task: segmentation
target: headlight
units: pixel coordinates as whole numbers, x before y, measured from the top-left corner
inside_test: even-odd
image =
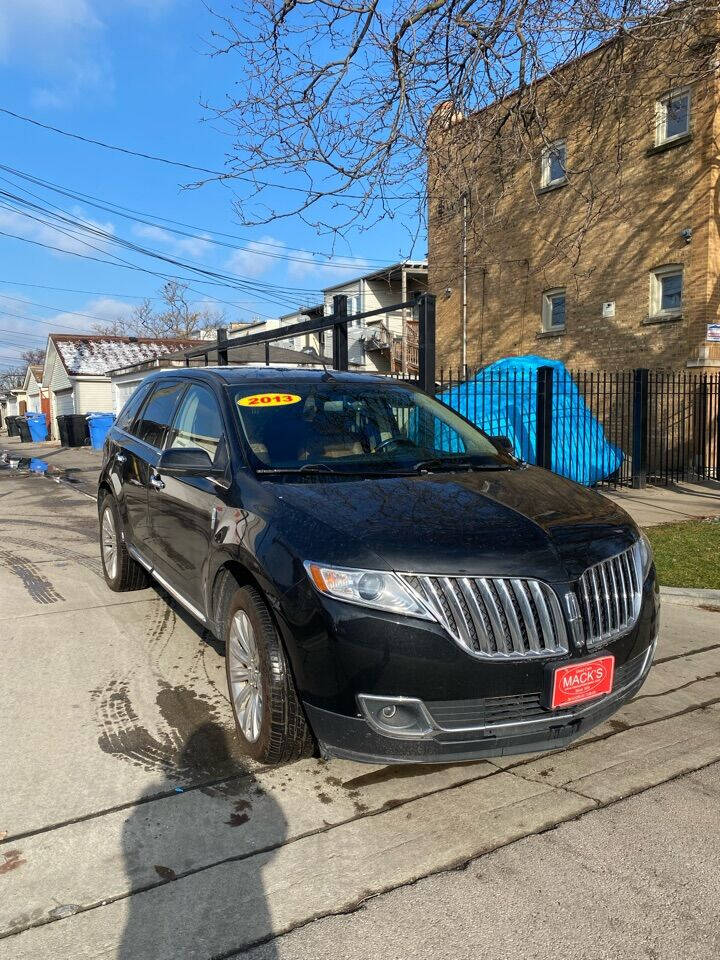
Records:
[[[306,561],[304,566],[315,588],[321,593],[339,600],[389,612],[433,620],[437,619],[408,588],[393,573],[336,567],[329,567]]]
[[[640,532],[640,536],[634,547],[637,568],[641,576],[641,583],[644,583],[653,562],[653,554],[650,542],[644,532]]]

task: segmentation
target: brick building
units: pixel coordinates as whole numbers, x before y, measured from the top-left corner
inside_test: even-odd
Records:
[[[533,353],[562,360],[571,367],[613,369],[637,367],[717,371],[720,366],[720,342],[711,342],[720,307],[720,84],[718,80],[720,21],[714,18],[688,29],[686,24],[650,34],[647,27],[593,51],[538,82],[532,90],[532,111],[542,122],[520,129],[524,111],[515,94],[479,113],[463,116],[445,106],[438,109],[428,135],[429,289],[437,295],[438,364],[476,368],[504,356]]]

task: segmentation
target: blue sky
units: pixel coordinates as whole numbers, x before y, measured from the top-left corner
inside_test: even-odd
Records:
[[[235,57],[209,57],[209,39],[215,20],[199,0],[0,0],[0,106],[50,125],[104,141],[220,170],[232,142],[208,120],[200,101],[219,103],[233,87],[240,64]],[[43,180],[153,215],[203,227],[198,238],[177,237],[31,186],[0,170],[0,189],[16,194],[26,189],[110,233],[181,258],[286,289],[260,299],[254,294],[194,283],[197,302],[214,296],[240,306],[224,306],[228,321],[287,312],[295,304],[316,302],[321,287],[362,272],[362,268],[335,269],[300,251],[329,251],[331,242],[295,218],[260,228],[241,228],[233,215],[230,191],[214,183],[195,190],[181,189],[195,178],[192,173],[83,144],[0,114],[1,164]],[[7,365],[28,346],[40,346],[48,331],[90,330],[94,321],[75,314],[111,319],[122,315],[143,296],[155,296],[162,283],[160,278],[72,256],[72,251],[105,257],[110,250],[152,271],[183,272],[100,242],[100,253],[14,210],[0,196],[0,231],[67,250],[61,253],[0,235],[0,365]],[[398,222],[349,235],[347,244],[336,248],[339,257],[365,259],[374,266],[406,256],[424,257],[424,246],[407,249],[406,233]],[[236,235],[223,249],[201,235],[208,229]],[[228,10],[227,0],[220,0],[215,9]]]

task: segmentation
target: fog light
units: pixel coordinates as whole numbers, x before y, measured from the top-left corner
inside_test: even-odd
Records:
[[[358,695],[358,702],[366,719],[375,730],[385,736],[417,738],[425,737],[433,731],[433,725],[422,701],[412,698],[388,698],[369,695]]]

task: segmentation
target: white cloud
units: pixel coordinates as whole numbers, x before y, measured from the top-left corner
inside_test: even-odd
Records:
[[[316,280],[320,286],[334,286],[364,273],[370,267],[369,263],[360,259],[353,261],[352,265],[344,265],[342,256],[337,257],[342,266],[332,261],[316,259],[309,253],[293,252],[294,259],[288,265],[287,275],[288,279],[305,281]]]
[[[179,236],[157,226],[140,224],[133,227],[133,232],[138,238],[165,246],[170,252],[196,259],[207,253],[211,246],[210,238],[207,234],[194,237],[187,237]]]
[[[230,272],[244,276],[256,277],[268,271],[277,265],[278,261],[275,257],[267,255],[281,252],[275,248],[283,246],[282,242],[266,234],[257,241],[253,241],[232,253],[226,262],[225,266]]]
[[[30,89],[30,98],[36,106],[56,108],[68,106],[90,91],[106,95],[113,87],[111,60],[105,45],[108,35],[107,22],[111,14],[117,10],[116,0],[0,0],[0,64],[27,69],[38,86]],[[174,0],[131,0],[131,5],[145,18],[157,15]]]
[[[0,230],[44,244],[57,249],[52,251],[53,255],[60,256],[64,253],[77,253],[91,256],[95,256],[109,245],[109,241],[89,234],[85,237],[79,228],[62,226],[62,230],[19,213],[7,210],[0,210]],[[84,215],[81,208],[75,206],[70,213],[88,225],[102,230],[108,233],[114,233],[114,225],[109,222],[101,222],[93,220]]]
[[[68,312],[61,312],[47,319],[57,326],[57,331],[53,331],[52,327],[44,328],[50,332],[72,332],[63,330],[64,327],[70,327],[80,332],[91,333],[95,324],[124,320],[131,314],[134,305],[118,299],[107,297],[100,297],[89,300],[84,306],[78,307],[74,313]],[[76,313],[81,313],[87,315],[86,317],[77,316]]]

